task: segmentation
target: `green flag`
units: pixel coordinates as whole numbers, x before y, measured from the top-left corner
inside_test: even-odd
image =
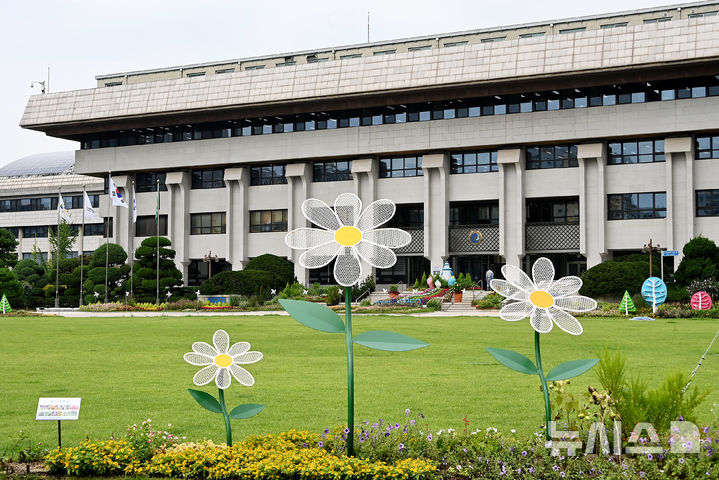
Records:
[[[2,313],[4,314],[8,313],[12,311],[12,309],[8,300],[5,294],[3,294],[2,298],[0,301],[0,305],[2,309]]]
[[[636,312],[636,308],[628,292],[626,289],[624,295],[619,306],[620,311],[624,311],[627,316],[630,312],[632,313]]]

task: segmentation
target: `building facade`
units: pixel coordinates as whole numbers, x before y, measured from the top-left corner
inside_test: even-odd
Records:
[[[386,197],[398,204],[393,224],[411,232],[413,242],[399,251],[396,267],[375,272],[379,283],[410,282],[450,260],[456,272],[470,272],[475,280],[504,263],[525,267],[540,255],[551,257],[560,274],[576,274],[615,255],[640,249],[649,239],[665,248],[678,250],[696,234],[719,238],[719,3],[703,2],[649,10],[447,35],[419,50],[420,38],[334,49],[360,52],[313,62],[276,62],[274,68],[240,68],[253,62],[270,62],[297,54],[234,62],[237,71],[192,76],[193,66],[98,77],[98,88],[32,96],[20,125],[81,143],[75,155],[75,172],[101,179],[109,173],[128,199],[135,181],[139,222],[153,218],[159,179],[161,212],[180,267],[189,283],[201,282],[207,267],[202,258],[210,252],[223,258],[223,268],[241,269],[250,258],[269,252],[292,260],[299,281],[330,283],[330,267],[306,272],[283,241],[286,231],[308,225],[301,212],[302,200],[315,196],[330,204],[340,192],[355,192],[365,204]],[[113,240],[131,252],[150,231],[133,225],[131,211],[107,206],[107,196],[100,197],[100,211],[114,217]],[[202,65],[221,70],[228,62]]]

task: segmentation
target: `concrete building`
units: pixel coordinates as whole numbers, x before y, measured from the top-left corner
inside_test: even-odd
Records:
[[[226,268],[240,269],[251,258],[269,252],[296,261],[298,255],[283,244],[285,231],[307,225],[300,209],[303,199],[315,197],[331,203],[340,192],[353,191],[366,203],[388,197],[399,205],[393,224],[410,230],[414,240],[400,251],[394,268],[375,272],[379,283],[409,282],[450,260],[456,272],[470,272],[475,280],[504,263],[526,266],[539,255],[550,256],[560,274],[576,274],[615,255],[640,249],[650,238],[664,248],[680,250],[686,241],[700,233],[719,240],[719,100],[719,2],[698,2],[663,8],[337,48],[320,51],[99,76],[97,88],[32,96],[20,126],[81,143],[75,157],[75,172],[102,179],[109,171],[127,198],[135,181],[140,219],[147,224],[154,214],[156,180],[160,180],[163,224],[177,251],[177,263],[190,283],[198,283],[207,272],[203,257],[210,252],[223,258]],[[115,208],[113,239],[129,251],[135,248],[150,229],[132,225],[131,212]],[[294,263],[299,280],[330,282],[330,268],[308,271]],[[101,197],[100,210],[105,213],[107,196]]]

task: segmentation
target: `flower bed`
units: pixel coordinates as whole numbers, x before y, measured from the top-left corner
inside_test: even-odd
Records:
[[[404,293],[397,297],[385,300],[378,300],[374,305],[391,306],[409,306],[407,307],[426,305],[428,301],[434,298],[443,298],[449,289],[447,288],[440,288],[438,289],[429,289],[413,294]]]

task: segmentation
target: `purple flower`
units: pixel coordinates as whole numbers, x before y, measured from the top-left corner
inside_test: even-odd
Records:
[[[679,461],[680,464],[684,464],[685,462],[684,458],[680,458]]]
[[[414,421],[416,420],[412,419],[410,421],[410,426],[414,426],[416,422]],[[718,438],[718,442],[719,444],[719,440]]]
[[[349,434],[350,432],[349,428],[347,426],[344,430],[344,434]]]
[[[556,465],[555,465],[551,468],[555,471],[559,471],[560,468]]]
[[[394,426],[395,429],[399,429],[400,425],[399,423],[396,423]]]
[[[402,443],[399,444],[399,449],[397,450],[402,451],[406,448],[405,447],[403,443]]]
[[[534,467],[530,467],[529,470],[530,473],[533,474],[535,472]]]
[[[308,446],[309,445],[305,442],[303,442],[302,446],[304,447],[302,448],[307,448]]]
[[[327,427],[324,431],[325,436],[326,435],[329,434],[329,430]]]
[[[318,442],[318,447],[322,448],[324,445],[325,444],[321,441]]]
[[[640,477],[643,478],[645,477],[645,473],[644,471],[640,471],[639,474]]]
[[[560,475],[563,479],[564,478],[566,474],[565,473],[563,470],[561,473],[560,471]]]
[[[418,415],[423,419],[425,419],[425,416],[421,413]]]
[[[410,410],[408,407],[405,411],[405,415],[408,416],[409,416],[410,412]]]
[[[650,453],[647,454],[647,459],[651,461],[652,459],[653,461],[653,455]]]
[[[430,441],[432,441],[432,437],[433,438],[431,433],[427,436],[427,440]]]
[[[376,422],[372,424],[372,428],[375,429],[379,427],[378,423]]]
[[[528,454],[529,453],[525,450],[523,450],[521,454],[522,454],[522,456],[526,457]]]

